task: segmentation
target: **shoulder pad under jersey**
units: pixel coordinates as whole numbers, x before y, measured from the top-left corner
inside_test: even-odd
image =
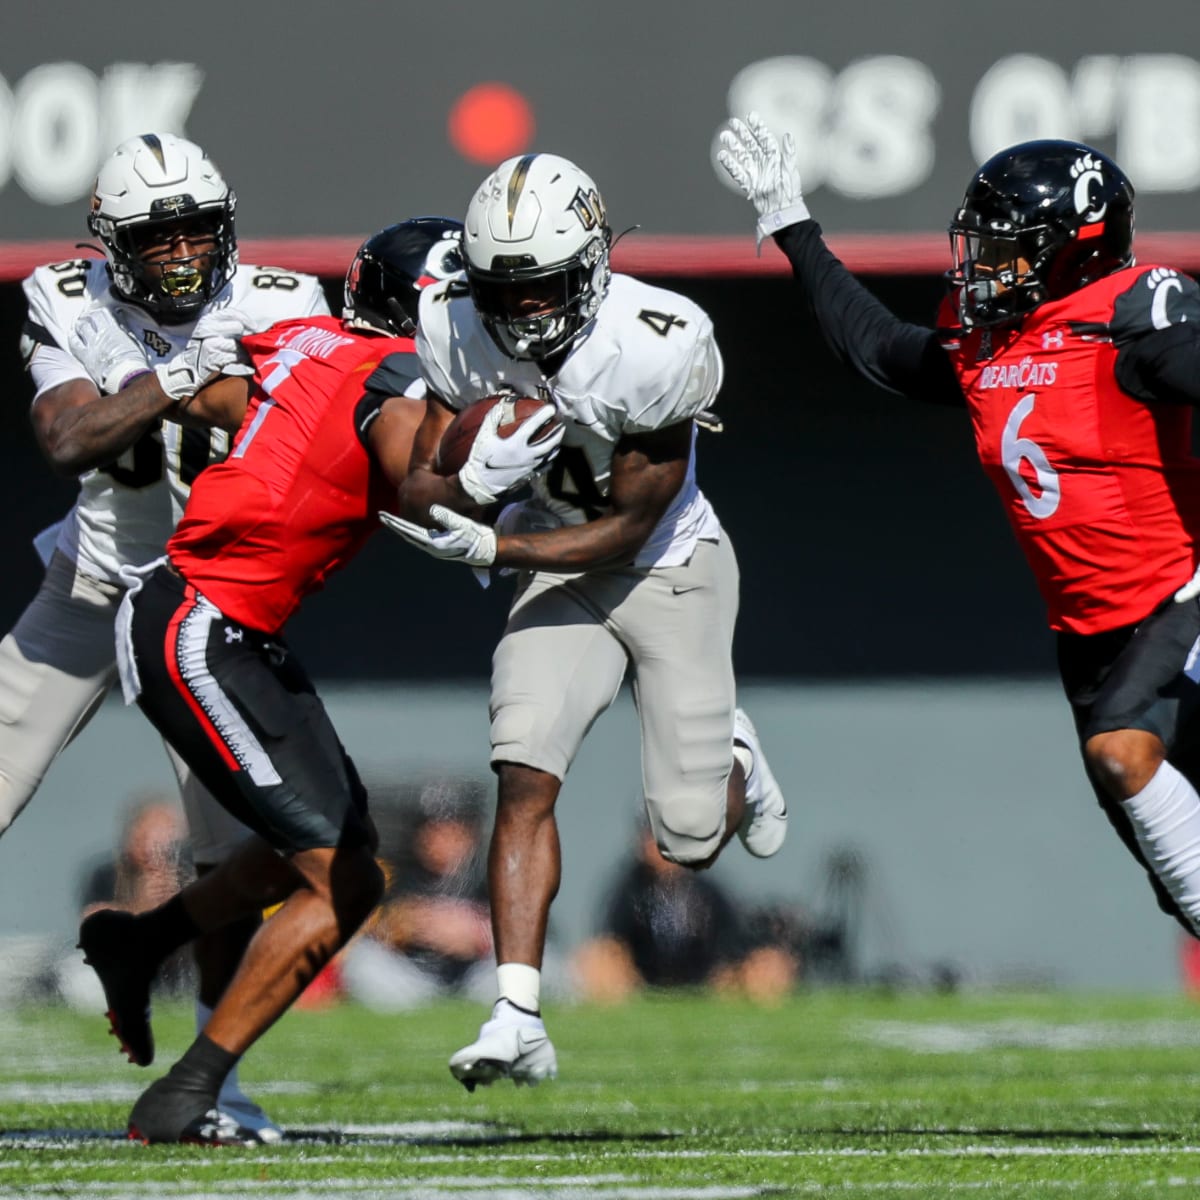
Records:
[[[23,337],[31,340],[30,352],[39,343],[57,347],[69,353],[68,336],[79,316],[111,293],[105,260],[99,259],[76,259],[38,267],[22,283],[28,307]]]
[[[1109,331],[1114,342],[1120,344],[1155,330],[1165,329],[1172,325],[1188,323],[1200,324],[1200,286],[1189,276],[1173,268],[1160,266],[1152,266],[1130,273],[1135,278],[1115,299]]]
[[[281,268],[244,264],[239,266],[231,285],[230,305],[253,317],[257,328],[266,328],[280,321],[316,315],[327,316],[330,312],[320,281],[313,275],[285,270]]]

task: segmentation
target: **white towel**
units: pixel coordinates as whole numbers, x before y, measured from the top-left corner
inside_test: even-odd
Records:
[[[125,704],[129,705],[135,702],[141,691],[141,686],[132,641],[132,623],[135,598],[142,588],[146,579],[168,560],[165,555],[139,567],[124,565],[120,571],[120,578],[126,589],[118,610],[115,622],[116,652],[118,671]]]

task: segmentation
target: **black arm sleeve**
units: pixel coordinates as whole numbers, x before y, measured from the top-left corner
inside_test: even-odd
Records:
[[[786,228],[775,239],[790,261],[796,279],[828,345],[838,358],[874,384],[917,400],[962,406],[964,399],[950,361],[935,330],[901,321],[863,287],[824,243],[819,224],[810,220]]]
[[[356,406],[354,417],[356,430],[361,443],[369,448],[368,433],[371,426],[378,417],[385,402],[391,397],[405,395],[407,390],[420,376],[419,361],[415,352],[396,352],[387,356],[365,381],[363,394]]]
[[[1140,400],[1200,405],[1200,326],[1195,323],[1181,323],[1154,330],[1119,345],[1115,369],[1117,382],[1125,392]]]

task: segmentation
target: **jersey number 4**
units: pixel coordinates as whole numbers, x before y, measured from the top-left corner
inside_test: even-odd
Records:
[[[585,452],[578,446],[562,446],[553,460],[546,476],[546,486],[551,496],[582,510],[590,521],[598,518],[609,507],[609,503],[600,491],[594,479]]]

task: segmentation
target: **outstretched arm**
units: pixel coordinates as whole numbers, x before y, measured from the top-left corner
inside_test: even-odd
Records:
[[[949,360],[934,329],[902,321],[877,299],[841,263],[824,242],[819,224],[811,219],[784,229],[774,238],[791,263],[795,277],[828,345],[838,359],[878,386],[918,400],[955,405],[963,404],[963,396]]]
[[[751,113],[745,122],[733,118],[721,136],[720,163],[759,211],[758,239],[772,235],[791,263],[795,276],[828,344],[839,359],[879,386],[917,399],[941,403],[962,404],[962,394],[935,330],[901,321],[864,288],[825,245],[819,225],[812,220],[803,198],[792,136],[786,134],[781,145],[758,115]]]

